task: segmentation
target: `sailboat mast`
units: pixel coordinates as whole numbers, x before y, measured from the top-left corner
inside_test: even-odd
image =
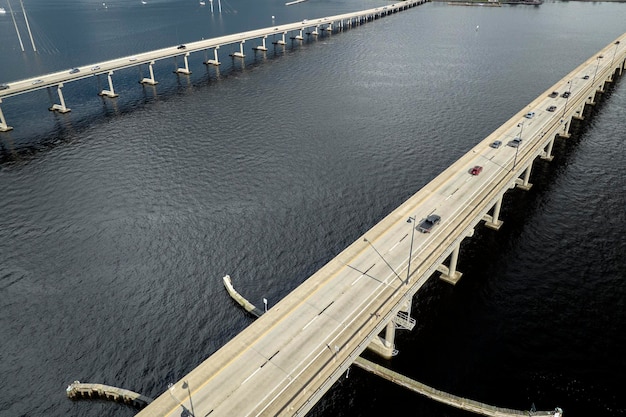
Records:
[[[23,12],[26,24],[30,38],[34,53],[35,51],[36,53],[36,48],[34,42],[34,41],[30,28],[26,13],[23,5],[23,1],[21,0],[20,1],[20,2]]]
[[[12,7],[10,3],[10,0],[7,0],[7,1],[11,15],[14,25],[17,35],[20,45],[22,52],[24,52],[25,51],[23,43],[21,37],[15,18],[14,14],[12,10]]]

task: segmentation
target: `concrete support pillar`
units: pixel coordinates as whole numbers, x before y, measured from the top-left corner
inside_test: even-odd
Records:
[[[516,181],[518,188],[528,191],[533,186],[529,182],[532,167],[532,163],[525,169],[523,179],[517,179]],[[519,184],[518,181],[522,181]]]
[[[244,58],[245,56],[243,48],[243,46],[245,42],[245,40],[242,40],[240,43],[240,49],[238,52],[234,52],[231,56],[240,58]]]
[[[262,45],[260,46],[253,47],[254,50],[267,51],[266,43],[267,35],[266,35],[262,37]]]
[[[175,72],[176,73],[180,73],[188,75],[192,73],[191,72],[189,69],[188,62],[188,58],[190,54],[191,53],[185,53],[183,56],[184,64],[184,68],[177,68]]]
[[[154,85],[158,84],[154,77],[153,65],[155,64],[155,61],[151,61],[148,65],[150,77],[148,78],[143,78],[139,83],[146,84]]]
[[[463,274],[456,270],[460,248],[460,243],[456,245],[451,254],[449,267],[447,269],[447,273],[444,272],[439,278],[443,280],[452,284],[456,284]]]
[[[317,36],[319,35],[318,29],[319,27],[319,25],[316,25],[313,30],[313,32],[311,32],[312,35]]]
[[[109,87],[109,90],[103,90],[98,94],[101,96],[106,96],[111,98],[118,97],[118,94],[115,93],[112,81],[112,77],[113,71],[109,71],[107,75]]]
[[[584,120],[584,116],[583,114],[585,106],[584,102],[579,110],[577,110],[572,117],[573,118],[577,120]]]
[[[70,111],[70,109],[66,107],[64,99],[62,92],[63,83],[59,83],[57,87],[57,92],[59,97],[60,103],[61,104],[56,104],[52,105],[49,109],[51,111],[57,111],[61,113],[66,113]]]
[[[217,66],[221,64],[220,63],[218,57],[218,52],[219,46],[216,46],[214,49],[214,59],[210,60],[208,60],[204,63],[207,65],[213,65]]]
[[[568,129],[569,121],[567,121],[563,119],[561,119],[562,130],[561,130],[557,133],[560,137],[565,138],[569,138],[570,136]]]
[[[301,40],[303,40],[303,31],[301,28],[299,31],[299,34],[294,37],[294,39]]]
[[[385,338],[384,343],[385,347],[389,349],[393,349],[395,340],[395,324],[393,320],[392,320],[387,323],[385,331]]]
[[[554,141],[554,137],[553,137],[548,144],[544,154],[540,157],[544,160],[551,161],[553,160],[552,150],[553,150]]]
[[[286,45],[286,32],[283,32],[281,37],[282,38],[275,42],[275,44],[283,45]]]
[[[486,221],[485,226],[494,230],[499,230],[503,223],[499,218],[503,198],[503,194],[496,202],[494,206],[493,213],[492,215],[485,215],[484,220]]]
[[[3,114],[1,107],[0,108],[0,132],[4,132],[9,131],[13,129],[13,127],[7,125],[6,120]],[[2,99],[0,99],[0,104],[2,103]]]

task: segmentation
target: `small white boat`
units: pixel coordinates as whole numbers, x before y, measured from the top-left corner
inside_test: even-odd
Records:
[[[306,0],[293,0],[295,1],[286,2],[285,5],[287,6],[295,4],[301,3],[305,1],[308,1]]]
[[[206,5],[205,1],[203,0],[202,0],[198,3],[202,6]]]
[[[4,8],[0,7],[0,14],[6,14],[6,10]]]

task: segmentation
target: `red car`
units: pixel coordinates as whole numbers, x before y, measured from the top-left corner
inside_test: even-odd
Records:
[[[470,170],[470,174],[473,175],[479,175],[481,172],[483,168],[482,166],[475,166]]]

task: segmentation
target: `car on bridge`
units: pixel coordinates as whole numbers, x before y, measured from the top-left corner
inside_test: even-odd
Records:
[[[535,116],[535,112],[528,112],[525,116],[525,118],[530,119],[534,117]]]
[[[478,175],[482,172],[483,168],[484,167],[480,166],[477,165],[470,169],[469,173],[474,176]]]
[[[549,94],[550,99],[551,98],[555,98],[558,97],[559,94],[558,91],[553,91],[553,92]]]
[[[500,140],[497,140],[493,142],[490,144],[490,148],[491,147],[496,149],[500,147],[502,143]]]
[[[552,112],[554,112],[557,108],[556,106],[552,105],[548,107],[547,110],[547,111]]]
[[[512,140],[513,141],[508,142],[508,144],[507,145],[514,148],[518,148],[522,141],[523,140],[519,137],[517,137]]]
[[[571,92],[567,91],[565,92],[560,96],[563,98],[568,98],[570,95],[570,93]]]
[[[589,79],[589,75],[585,75],[581,78],[586,80]]]
[[[80,72],[80,69],[78,68],[72,68],[69,72],[69,74],[74,74]]]
[[[431,214],[421,221],[417,227],[418,230],[423,233],[430,233],[433,227],[438,224],[440,223],[441,217],[435,214]]]
[[[7,84],[0,84],[0,90],[5,90],[10,88],[11,87]]]

